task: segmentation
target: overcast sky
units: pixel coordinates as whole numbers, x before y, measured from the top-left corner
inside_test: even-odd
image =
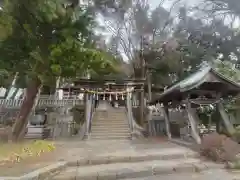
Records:
[[[181,6],[185,5],[190,6],[191,6],[203,0],[179,0],[180,2],[175,6],[176,10]],[[173,6],[171,5],[177,1],[178,0],[165,0],[164,5],[163,3],[163,7],[167,9],[168,10]],[[162,0],[148,0],[149,3],[151,8],[152,9],[156,8]],[[110,36],[111,36],[111,33],[107,32],[103,33],[102,31],[101,34],[105,34],[106,35],[106,39],[104,40],[108,41]],[[123,52],[121,53],[122,55],[124,60],[127,61],[127,58]],[[99,19],[99,23],[103,25],[104,27],[104,24],[101,18]],[[174,11],[173,9],[173,11],[172,14]]]

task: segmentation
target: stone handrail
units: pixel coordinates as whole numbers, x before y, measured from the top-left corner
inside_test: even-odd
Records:
[[[38,102],[37,107],[53,106],[56,107],[68,106],[75,105],[83,105],[84,102],[82,100],[76,99],[50,99],[40,98]],[[0,99],[0,106],[9,107],[21,107],[22,103],[23,103],[23,99]]]
[[[83,140],[86,134],[86,129],[87,131],[86,124],[86,120],[81,126],[78,133],[81,141],[82,140]]]
[[[87,108],[86,114],[87,116],[86,115],[87,120],[86,118],[87,126],[87,135],[89,135],[91,131],[91,128],[93,116],[95,111],[94,110],[95,106],[94,108],[94,103],[93,96],[90,95],[89,99],[87,101],[87,105],[86,109]]]
[[[142,137],[140,138],[144,137],[143,133],[144,129],[145,128],[143,128],[137,124],[133,116],[132,110],[132,106],[133,106],[131,102],[132,102],[131,97],[130,99],[130,94],[128,94],[127,97],[127,114],[130,128],[132,132],[131,131],[132,137]]]

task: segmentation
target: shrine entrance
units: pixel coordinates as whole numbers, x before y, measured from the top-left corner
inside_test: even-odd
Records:
[[[225,129],[226,133],[230,134],[235,130],[230,120],[228,115],[225,110],[223,103],[230,98],[237,96],[240,92],[240,86],[236,83],[226,78],[217,72],[210,66],[207,66],[202,68],[198,71],[187,78],[179,82],[165,90],[165,91],[150,103],[150,105],[155,105],[161,110],[164,117],[166,129],[166,133],[169,139],[173,138],[170,123],[171,120],[169,114],[169,110],[183,110],[185,113],[187,121],[187,126],[186,133],[189,132],[189,135],[194,139],[196,143],[201,144],[201,138],[199,130],[199,126],[200,120],[196,112],[197,108],[211,105],[216,107],[217,112],[219,116],[219,119],[216,126],[220,126]],[[177,121],[181,121],[180,117]],[[216,129],[219,130],[219,127]]]
[[[119,81],[113,80],[79,79],[81,80],[75,81],[73,85],[68,87],[62,88],[64,91],[76,96],[84,96],[84,122],[81,126],[79,133],[82,139],[102,138],[105,134],[109,134],[109,137],[115,138],[131,137],[135,134],[141,135],[142,128],[137,124],[133,115],[132,108],[135,103],[136,95],[137,92],[143,90],[144,80],[128,80],[130,79]],[[103,111],[107,112],[104,117],[102,113]]]

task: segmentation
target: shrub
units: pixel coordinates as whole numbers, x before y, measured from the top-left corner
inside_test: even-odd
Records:
[[[234,129],[236,130],[232,133],[232,138],[238,142],[239,144],[240,140],[240,126],[238,126]]]
[[[240,145],[234,141],[230,138],[229,138],[225,135],[221,135],[216,133],[212,133],[203,137],[202,142],[200,147],[200,151],[201,155],[205,156],[215,161],[225,162],[232,161],[232,162],[237,160],[240,152]]]

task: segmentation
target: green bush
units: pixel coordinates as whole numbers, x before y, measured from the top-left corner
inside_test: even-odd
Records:
[[[240,126],[238,126],[234,129],[236,130],[231,134],[232,139],[233,139],[238,142],[240,142]]]

